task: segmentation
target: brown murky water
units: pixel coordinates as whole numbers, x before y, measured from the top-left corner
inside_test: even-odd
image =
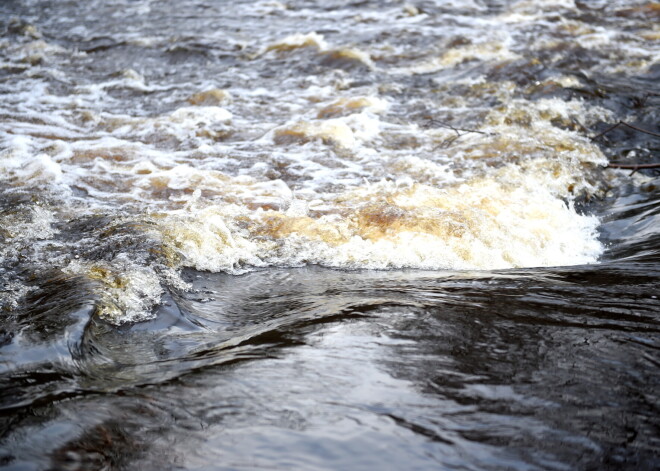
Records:
[[[660,9],[654,2],[494,1],[235,2],[144,0],[119,2],[7,1],[0,4],[0,433],[0,467],[21,469],[655,469],[660,465],[658,420],[660,301],[660,201],[657,170],[608,170],[607,163],[644,164],[659,162]],[[622,126],[594,138],[621,119],[649,133]]]

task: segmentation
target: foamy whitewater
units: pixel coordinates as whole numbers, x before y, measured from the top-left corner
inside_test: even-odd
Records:
[[[335,10],[325,19],[315,10],[291,10],[277,2],[259,2],[258,15],[283,21],[281,29],[263,30],[261,34],[206,32],[206,43],[241,51],[230,65],[206,74],[203,59],[189,79],[168,79],[166,64],[147,75],[119,64],[95,64],[94,53],[53,43],[33,25],[12,19],[17,36],[0,43],[3,70],[22,70],[21,79],[4,82],[0,113],[0,171],[4,195],[22,195],[0,213],[3,242],[0,262],[9,285],[2,302],[11,306],[24,290],[13,267],[28,264],[39,270],[55,269],[97,281],[102,294],[99,312],[113,323],[149,318],[165,287],[174,282],[181,267],[238,274],[264,266],[292,267],[313,264],[342,269],[499,269],[596,263],[602,251],[596,217],[576,211],[573,201],[600,193],[606,159],[584,132],[596,123],[615,123],[609,111],[576,98],[525,98],[531,89],[580,87],[580,77],[549,73],[545,81],[523,86],[512,81],[492,79],[493,70],[526,60],[533,66],[539,53],[559,47],[547,39],[528,45],[529,33],[538,24],[556,29],[591,51],[611,44],[612,30],[584,28],[568,20],[546,26],[554,8],[575,9],[573,2],[523,2],[492,16],[468,17],[481,11],[478,1],[467,6],[458,26],[436,30],[423,11],[410,5],[350,18]],[[171,39],[154,31],[143,37],[127,31],[112,40],[126,48],[158,49]],[[322,33],[324,21],[370,25],[369,38],[350,38]],[[626,49],[627,66],[643,71],[657,59],[657,49]],[[383,40],[387,31],[430,33],[437,42],[416,45]],[[98,220],[93,228],[71,237],[57,233],[90,220]],[[273,80],[268,68],[287,63],[294,73]],[[72,36],[99,42],[83,23],[72,29]],[[82,66],[103,71],[73,79]],[[307,18],[305,30],[291,30],[299,18]],[[641,46],[651,31],[636,31]],[[425,80],[425,92],[416,93],[416,80]],[[206,54],[200,45],[183,51]],[[154,4],[137,15],[153,13]]]
[[[290,471],[564,471],[568,470],[653,471],[660,469],[660,47],[660,3],[643,0],[0,0],[0,470]]]

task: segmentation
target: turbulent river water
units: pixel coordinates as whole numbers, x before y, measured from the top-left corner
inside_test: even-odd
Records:
[[[62,469],[495,470],[658,469],[660,462],[660,186],[657,169],[608,169],[608,161],[630,166],[660,162],[660,3],[633,0],[214,1],[210,0],[3,0],[0,11],[0,468],[49,470]]]

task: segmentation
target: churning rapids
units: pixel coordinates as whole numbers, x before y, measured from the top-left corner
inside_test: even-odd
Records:
[[[0,465],[12,469],[67,469],[488,470],[659,469],[660,460],[660,201],[658,171],[608,168],[608,163],[649,164],[660,162],[660,4],[643,0],[436,0],[400,1],[4,0],[0,7]]]

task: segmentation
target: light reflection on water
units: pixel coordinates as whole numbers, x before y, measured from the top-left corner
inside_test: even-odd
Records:
[[[563,469],[568,466],[651,469],[655,460],[654,407],[657,370],[658,299],[652,297],[659,278],[658,269],[614,264],[607,266],[522,271],[518,273],[340,272],[314,268],[269,270],[238,276],[189,274],[197,290],[167,308],[155,320],[119,330],[100,323],[86,326],[77,387],[67,393],[61,377],[52,379],[62,396],[47,390],[48,378],[36,379],[28,388],[43,388],[46,395],[29,407],[10,410],[12,439],[4,445],[7,453],[19,452],[23,460],[68,469],[91,466],[156,468],[175,465],[188,469],[299,469],[382,468]]]

